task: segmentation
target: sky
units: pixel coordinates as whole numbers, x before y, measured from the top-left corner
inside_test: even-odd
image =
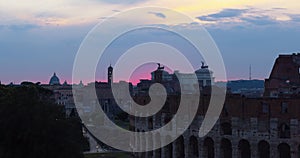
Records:
[[[209,32],[217,45],[223,57],[227,73],[228,80],[249,78],[249,64],[252,68],[252,78],[263,79],[268,77],[272,68],[274,61],[279,54],[289,54],[299,52],[300,46],[299,42],[300,32],[300,3],[296,0],[228,0],[224,1],[218,0],[126,0],[63,0],[57,1],[53,0],[37,1],[30,0],[22,2],[13,0],[8,1],[0,0],[0,81],[4,83],[28,81],[47,83],[54,72],[58,75],[62,82],[66,79],[70,84],[72,73],[73,63],[78,49],[81,43],[90,30],[98,23],[106,19],[111,16],[133,8],[150,6],[165,7],[182,13],[192,18]],[[155,18],[160,18],[162,23],[166,24],[169,18],[165,12],[148,12]],[[141,78],[149,77],[149,72],[153,71],[153,65],[143,69],[139,69]],[[97,80],[106,80],[106,71],[97,72]],[[105,68],[115,60],[109,61],[107,60],[100,66]],[[181,50],[193,51],[185,45],[180,43]],[[125,43],[121,44],[115,44],[117,49],[122,49]],[[153,18],[144,18],[143,20],[150,24]],[[165,34],[157,34],[156,38],[165,37]],[[201,60],[193,66],[200,67]],[[152,33],[147,34],[147,31],[144,35],[150,38]],[[181,26],[185,29],[191,29],[190,26]],[[115,51],[107,52],[113,54]],[[140,40],[144,40],[141,36]],[[174,41],[175,46],[177,41]]]

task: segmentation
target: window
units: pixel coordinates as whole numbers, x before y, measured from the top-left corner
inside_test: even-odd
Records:
[[[290,127],[286,124],[284,123],[280,125],[279,128],[279,137],[282,138],[290,138]]]
[[[226,122],[225,124],[225,122],[221,124],[221,135],[232,135],[232,128],[230,123]]]
[[[204,85],[204,81],[203,80],[199,80],[199,86],[203,87]]]
[[[262,103],[262,112],[264,113],[268,113],[269,111],[269,105],[266,103]]]
[[[211,80],[207,80],[206,82],[206,86],[211,86]]]
[[[282,102],[281,105],[281,113],[288,113],[288,104],[286,102]]]

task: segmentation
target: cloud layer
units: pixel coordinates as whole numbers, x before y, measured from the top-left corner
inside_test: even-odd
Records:
[[[264,26],[271,25],[273,26],[282,23],[288,23],[292,22],[293,23],[300,22],[300,18],[299,14],[289,14],[286,12],[286,8],[273,8],[265,10],[255,8],[237,9],[226,8],[216,13],[205,15],[199,16],[195,18],[198,19],[206,24],[222,25],[227,24],[239,24],[244,26],[244,27],[248,25],[257,26]]]

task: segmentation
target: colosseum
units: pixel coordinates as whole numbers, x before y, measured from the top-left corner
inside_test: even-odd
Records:
[[[208,158],[270,158],[300,158],[300,126],[299,122],[300,116],[300,54],[292,54],[290,55],[280,55],[276,60],[269,78],[265,80],[265,88],[263,96],[254,98],[238,94],[227,93],[225,102],[220,116],[213,128],[205,137],[199,137],[199,130],[207,110],[210,98],[209,91],[209,87],[203,88],[204,93],[201,93],[197,114],[192,123],[184,133],[173,142],[166,146],[154,151],[136,154],[137,157],[173,158],[191,158],[195,157]],[[159,113],[152,117],[142,118],[131,118],[131,130],[138,132],[147,131],[160,128],[171,120],[178,108],[179,97],[176,93],[168,96],[165,106],[161,109]],[[146,139],[135,139],[136,145],[140,147],[145,146],[158,146],[165,140],[160,138],[170,139],[168,135],[168,131],[161,133],[157,133]],[[138,94],[134,97],[139,102],[145,102],[149,101],[148,95]],[[176,129],[176,122],[172,122],[172,126],[170,131]]]

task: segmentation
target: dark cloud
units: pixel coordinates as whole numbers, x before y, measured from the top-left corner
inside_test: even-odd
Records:
[[[238,17],[249,10],[250,9],[224,9],[218,13],[206,15],[207,16],[202,16],[196,17],[199,19],[203,21],[215,21],[225,18]]]
[[[152,14],[160,18],[161,18],[165,19],[166,17],[166,15],[162,13],[158,12],[149,12],[147,13]]]

